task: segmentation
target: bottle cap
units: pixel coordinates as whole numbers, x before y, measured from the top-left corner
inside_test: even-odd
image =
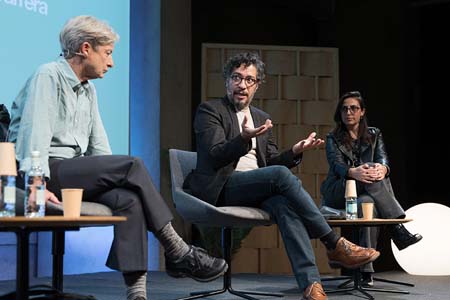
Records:
[[[346,198],[356,198],[357,196],[356,185],[356,181],[354,180],[346,180],[345,197]]]

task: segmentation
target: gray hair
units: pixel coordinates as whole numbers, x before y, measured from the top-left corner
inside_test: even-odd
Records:
[[[98,46],[109,45],[119,40],[119,36],[107,22],[99,20],[92,16],[82,15],[83,16],[78,16],[68,20],[61,31],[59,36],[62,54],[65,58],[70,58],[76,55],[79,50],[82,43],[89,42],[94,49]]]

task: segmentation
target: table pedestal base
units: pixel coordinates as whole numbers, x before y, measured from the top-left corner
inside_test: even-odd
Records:
[[[409,294],[409,291],[403,290],[361,287],[361,273],[359,268],[356,269],[352,270],[352,276],[343,276],[331,278],[325,278],[321,281],[347,280],[335,289],[325,290],[326,293],[335,293],[357,291],[362,294],[368,299],[372,300],[375,298],[367,292],[370,291],[403,294]],[[360,241],[359,234],[361,227],[365,227],[387,225],[397,224],[409,222],[411,219],[375,219],[369,220],[358,219],[354,220],[327,220],[328,224],[335,227],[350,226],[352,234],[352,242],[358,245]],[[383,279],[374,277],[374,281],[381,281],[394,284],[399,284],[407,286],[415,286],[412,284],[402,282]]]

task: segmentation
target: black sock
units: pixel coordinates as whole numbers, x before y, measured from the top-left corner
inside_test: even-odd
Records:
[[[328,251],[329,250],[334,250],[336,247],[336,245],[340,237],[332,230],[330,232],[325,235],[321,237],[320,236],[320,241],[324,244]]]

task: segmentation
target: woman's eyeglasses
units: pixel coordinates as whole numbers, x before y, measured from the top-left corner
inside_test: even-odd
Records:
[[[341,109],[341,113],[346,113],[350,110],[351,113],[353,114],[360,110],[362,108],[356,105],[352,105],[350,106],[342,106]]]

